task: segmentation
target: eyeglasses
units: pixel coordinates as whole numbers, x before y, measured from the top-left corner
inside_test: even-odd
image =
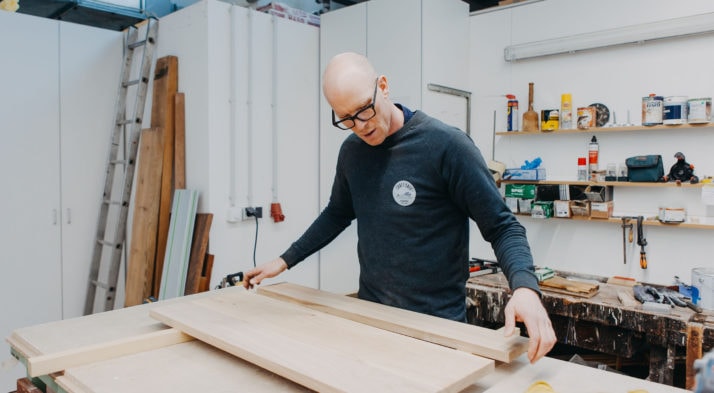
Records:
[[[365,122],[371,119],[376,115],[375,104],[378,82],[378,77],[375,82],[374,92],[372,102],[368,105],[357,111],[354,115],[346,117],[337,121],[335,114],[333,109],[332,114],[332,123],[334,126],[343,130],[348,130],[356,126],[355,119]]]

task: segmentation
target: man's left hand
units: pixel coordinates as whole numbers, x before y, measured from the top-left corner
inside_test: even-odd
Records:
[[[525,323],[529,338],[528,357],[531,363],[534,363],[547,354],[555,344],[557,339],[548,315],[541,302],[539,295],[534,291],[528,288],[518,288],[513,293],[505,309],[505,322],[504,335],[509,336],[514,334],[516,321]]]

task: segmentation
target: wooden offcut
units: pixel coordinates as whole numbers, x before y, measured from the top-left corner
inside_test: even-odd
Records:
[[[516,335],[505,337],[502,332],[397,308],[346,296],[338,295],[323,291],[288,283],[281,283],[258,288],[259,294],[299,304],[323,312],[345,318],[393,332],[500,361],[509,362],[526,352],[528,343],[527,339]]]
[[[185,132],[185,94],[181,92],[175,94],[175,128],[174,177],[174,189],[182,189],[186,188],[185,145],[186,147]]]
[[[73,367],[144,351],[160,348],[192,340],[193,338],[176,329],[167,329],[102,343],[29,358],[27,362],[28,376],[36,377],[64,370]]]
[[[163,149],[163,130],[159,128],[150,128],[141,132],[135,190],[134,208],[128,266],[126,274],[125,295],[125,306],[134,306],[142,303],[144,299],[152,294],[153,277],[157,238],[156,233],[158,225],[160,190],[160,182],[162,169]]]
[[[685,382],[685,388],[690,390],[694,388],[696,384],[696,370],[694,367],[694,361],[702,358],[703,324],[695,322],[690,322],[687,326],[687,334]]]
[[[174,56],[165,56],[157,60],[154,73],[151,118],[151,127],[160,127],[164,129],[163,142],[164,153],[162,164],[162,170],[158,228],[157,235],[157,244],[155,256],[155,268],[153,274],[152,293],[157,299],[166,248],[170,217],[173,188],[174,147],[175,139],[175,98],[178,88],[178,58]]]
[[[207,292],[210,288],[210,283],[212,272],[214,260],[214,255],[210,254],[206,254],[206,258],[204,264],[204,270],[200,279],[199,292]]]
[[[591,297],[597,295],[600,285],[573,280],[558,276],[554,277],[540,282],[539,286],[542,290],[565,294],[582,297]]]
[[[185,286],[184,295],[188,295],[200,292],[200,281],[204,268],[208,246],[209,235],[213,214],[207,213],[197,213],[195,220],[192,242],[187,273]]]
[[[157,307],[150,312],[151,316],[200,340],[316,391],[327,392],[414,392],[460,391],[494,369],[494,361],[387,331],[246,291],[231,291],[214,296]]]

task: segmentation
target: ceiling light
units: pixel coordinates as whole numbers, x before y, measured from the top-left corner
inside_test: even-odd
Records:
[[[585,50],[632,43],[641,43],[647,41],[714,32],[714,13],[706,13],[697,15],[611,29],[515,45],[507,46],[504,50],[505,61],[512,61],[530,58]]]

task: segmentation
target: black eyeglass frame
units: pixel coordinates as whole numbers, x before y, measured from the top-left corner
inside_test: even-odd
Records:
[[[338,120],[336,118],[334,110],[332,110],[332,122],[333,126],[343,130],[349,130],[356,125],[355,119],[365,122],[370,120],[376,116],[375,102],[379,78],[376,78],[372,102],[368,105],[358,110],[354,115]],[[369,110],[373,110],[371,116],[364,118],[360,117],[360,115]],[[347,124],[351,124],[351,126],[347,126]]]

